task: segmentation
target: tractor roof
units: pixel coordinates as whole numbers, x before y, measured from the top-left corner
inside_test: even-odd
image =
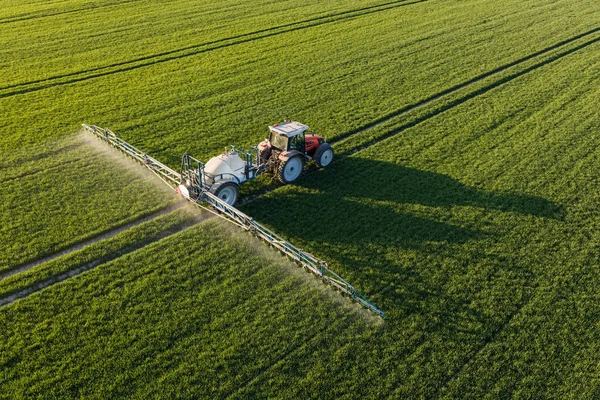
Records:
[[[288,121],[278,124],[274,124],[273,126],[269,126],[269,129],[273,132],[289,137],[293,137],[306,131],[309,127],[299,122],[295,121]]]

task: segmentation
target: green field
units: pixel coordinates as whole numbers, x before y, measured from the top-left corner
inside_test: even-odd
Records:
[[[469,398],[600,398],[600,291],[597,281],[600,270],[600,4],[594,1],[544,0],[269,1],[111,0],[88,2],[77,0],[0,0],[0,343],[0,398]],[[176,169],[183,151],[206,160],[230,144],[252,146],[265,137],[268,125],[283,119],[301,120],[333,144],[338,159],[325,170],[310,169],[296,184],[280,186],[264,178],[243,190],[249,201],[239,208],[287,239],[320,258],[387,313],[384,321],[334,292],[249,235],[201,212],[182,207],[176,196],[154,176],[80,132],[81,122],[104,126]]]

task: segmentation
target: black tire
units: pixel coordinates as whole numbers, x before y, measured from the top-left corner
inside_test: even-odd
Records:
[[[328,166],[333,161],[334,153],[333,149],[331,145],[327,143],[322,143],[317,149],[314,154],[313,158],[316,164],[319,168],[323,168]]]
[[[239,196],[239,189],[237,184],[233,182],[229,181],[219,181],[211,186],[210,192],[233,207],[237,203]]]
[[[281,161],[278,166],[277,172],[277,176],[280,181],[285,184],[290,183],[298,179],[303,171],[304,165],[304,159],[301,155],[297,155],[285,161]]]

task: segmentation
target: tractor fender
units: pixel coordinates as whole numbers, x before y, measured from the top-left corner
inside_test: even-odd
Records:
[[[303,155],[297,150],[291,150],[289,151],[285,151],[280,153],[278,158],[279,158],[280,161],[286,161],[293,157],[299,155]]]

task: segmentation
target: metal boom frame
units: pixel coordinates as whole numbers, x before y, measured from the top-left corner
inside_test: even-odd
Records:
[[[385,319],[384,312],[379,309],[350,284],[329,268],[326,262],[296,247],[236,208],[228,204],[208,191],[202,184],[198,189],[199,195],[195,198],[183,195],[187,200],[202,208],[207,209],[262,239],[282,253],[292,259],[330,285],[349,296],[355,301]],[[195,167],[191,165],[183,165],[181,174],[131,145],[106,128],[83,124],[84,128],[102,140],[138,161],[174,189],[181,184],[185,175],[189,175],[191,171],[184,171],[184,167],[191,169]],[[204,203],[208,204],[212,209],[205,207]]]

